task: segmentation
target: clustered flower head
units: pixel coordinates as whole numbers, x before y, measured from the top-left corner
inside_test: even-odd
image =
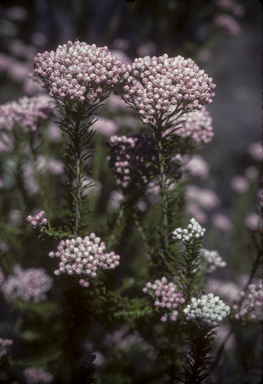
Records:
[[[82,102],[93,103],[104,100],[109,94],[112,89],[119,83],[126,72],[126,66],[110,54],[107,47],[97,47],[95,44],[89,45],[84,42],[76,41],[73,44],[70,40],[68,43],[63,45],[59,45],[56,51],[40,53],[34,58],[34,74],[38,76],[45,84],[49,90],[49,95],[67,102]]]
[[[27,384],[39,384],[37,383],[47,384],[51,383],[53,379],[53,375],[50,373],[46,371],[41,367],[40,368],[32,367],[28,367],[30,368],[26,368],[23,372]]]
[[[263,320],[262,308],[263,306],[263,296],[262,283],[255,284],[250,284],[248,287],[246,292],[242,291],[240,293],[240,297],[243,300],[238,304],[232,304],[232,308],[235,312],[234,318],[239,319],[246,319],[244,318],[255,320]]]
[[[212,139],[214,135],[212,125],[211,126],[212,120],[210,114],[204,105],[200,111],[193,111],[189,112],[184,115],[184,120],[181,127],[174,132],[181,137],[186,138],[190,137],[194,141],[199,144],[204,144],[209,143]]]
[[[192,243],[200,239],[204,236],[206,229],[201,227],[201,225],[193,218],[191,218],[189,226],[188,224],[188,229],[176,228],[172,235],[173,239],[181,240],[186,243]]]
[[[20,298],[25,301],[31,301],[38,302],[46,298],[46,292],[52,287],[53,283],[53,279],[44,272],[46,271],[42,268],[31,268],[24,270],[22,268],[19,264],[16,264],[13,269],[14,275],[9,276],[5,281],[2,286],[2,292],[6,299],[14,300],[15,299]]]
[[[185,300],[182,293],[178,291],[178,287],[175,283],[171,282],[168,283],[167,277],[163,277],[159,280],[158,278],[153,284],[148,281],[142,291],[145,293],[148,293],[156,299],[154,304],[157,308],[159,307],[170,310],[169,316],[172,321],[176,321],[179,312],[173,309],[177,308],[179,304],[184,304]],[[161,317],[161,321],[167,321],[168,313],[165,313],[165,315]]]
[[[52,114],[53,116],[54,108],[54,103],[50,97],[46,95],[40,95],[30,98],[25,96],[21,98],[16,101],[12,101],[5,104],[1,106],[0,111],[0,129],[2,130],[11,131],[16,128],[22,129],[25,132],[36,131],[42,121],[49,119]]]
[[[213,80],[190,59],[184,59],[181,55],[170,59],[166,53],[163,56],[150,58],[149,56],[142,58],[136,58],[133,64],[127,66],[129,76],[126,80],[127,84],[124,87],[125,94],[123,99],[134,106],[146,125],[154,115],[155,117],[156,112],[168,112],[170,108],[181,106],[185,109],[189,111],[202,108],[202,105],[212,103],[215,94],[213,90],[215,87]]]
[[[230,312],[230,307],[225,304],[218,296],[214,296],[213,292],[207,295],[203,295],[200,299],[192,298],[191,301],[183,311],[187,315],[186,320],[198,325],[202,328],[206,327],[206,326],[210,327],[214,327],[218,326],[218,323],[222,321]]]
[[[13,344],[13,340],[9,339],[6,339],[0,338],[0,361],[2,357],[7,354],[7,352],[6,347],[7,347]]]
[[[206,249],[203,248],[200,250],[203,257],[208,264],[208,273],[210,273],[214,272],[217,268],[221,268],[226,266],[226,262],[222,259],[218,252],[219,251],[214,250],[210,251]]]
[[[104,253],[106,246],[103,241],[93,233],[83,238],[79,237],[72,239],[62,240],[59,245],[57,252],[50,252],[49,257],[59,257],[61,260],[59,264],[59,269],[55,270],[54,275],[60,275],[64,273],[70,275],[86,275],[92,278],[96,278],[96,272],[98,267],[102,267],[104,269],[113,269],[119,265],[120,256],[115,254],[114,252]],[[84,287],[88,287],[90,283],[82,278],[78,282]]]
[[[29,215],[30,216],[27,216],[26,220],[31,223],[33,229],[39,228],[41,233],[45,231],[45,228],[43,228],[47,225],[48,221],[47,218],[44,218],[45,213],[44,211],[40,211],[37,215],[33,216]]]
[[[126,136],[112,136],[108,144],[112,154],[107,158],[110,168],[113,170],[117,185],[125,192],[127,191],[137,195],[144,191],[151,180],[152,176],[158,176],[157,168],[159,164],[157,153],[157,146],[152,137],[145,134],[139,134],[128,137]],[[168,165],[168,174],[172,175],[174,179],[178,179],[182,176],[180,170],[181,164],[175,155],[171,159]]]

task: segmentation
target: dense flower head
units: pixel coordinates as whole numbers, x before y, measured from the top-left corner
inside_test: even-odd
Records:
[[[38,76],[48,87],[50,96],[61,99],[65,102],[83,102],[92,103],[103,100],[108,96],[110,91],[119,83],[126,72],[126,66],[109,52],[107,47],[97,47],[95,44],[89,45],[84,42],[76,41],[73,43],[69,40],[67,44],[59,45],[56,51],[40,53],[34,58],[34,74]]]
[[[203,108],[202,105],[212,103],[215,94],[213,90],[216,86],[204,71],[199,69],[192,59],[184,59],[181,55],[170,59],[166,53],[163,56],[150,58],[149,56],[142,58],[136,58],[133,64],[127,66],[129,76],[126,81],[128,83],[124,87],[125,94],[123,99],[134,106],[145,123],[149,122],[149,119],[155,116],[156,112],[166,112],[171,108],[181,106],[189,111]]]
[[[27,384],[47,384],[51,383],[53,379],[53,375],[50,373],[44,370],[42,367],[38,368],[33,367],[29,367],[24,370],[23,373],[25,377],[25,380]]]
[[[33,216],[29,215],[30,216],[27,216],[26,220],[31,223],[33,229],[39,228],[41,233],[45,231],[45,226],[47,225],[48,221],[45,217],[44,219],[45,212],[44,211],[40,211],[37,215]]]
[[[202,256],[205,260],[208,265],[208,268],[207,266],[208,273],[212,273],[214,271],[218,268],[221,268],[226,266],[226,262],[222,259],[218,252],[219,251],[214,250],[210,251],[206,249],[202,248],[200,251],[202,252]]]
[[[139,134],[128,137],[126,136],[112,136],[108,144],[112,153],[108,158],[110,168],[113,170],[117,185],[121,188],[124,193],[128,191],[133,194],[137,195],[144,191],[146,187],[149,183],[152,177],[158,175],[157,168],[159,164],[157,154],[157,146],[152,137],[145,134]],[[180,166],[180,161],[175,157],[171,158],[168,168],[168,173],[173,175],[174,179],[179,179],[181,177]]]
[[[174,230],[173,235],[173,239],[180,240],[181,240],[185,243],[189,244],[195,242],[196,240],[198,241],[203,237],[206,230],[207,229],[202,228],[200,224],[193,218],[192,218],[187,228],[189,229],[186,229],[178,228]]]
[[[108,253],[104,252],[106,249],[106,244],[92,232],[90,235],[83,238],[79,237],[72,239],[62,240],[59,245],[57,252],[50,252],[49,257],[56,257],[60,258],[59,269],[55,270],[55,275],[60,275],[64,273],[71,275],[75,274],[78,275],[85,275],[88,277],[95,278],[97,274],[96,272],[98,267],[102,267],[104,269],[113,269],[119,265],[120,256],[115,254],[113,251]],[[87,287],[89,286],[89,282],[82,279],[79,280],[80,285]]]
[[[182,293],[178,291],[178,287],[175,283],[171,282],[168,283],[167,277],[162,277],[161,280],[157,279],[153,284],[149,282],[146,283],[144,289],[143,287],[143,292],[151,295],[155,300],[154,304],[156,308],[161,307],[169,311],[161,317],[161,321],[166,321],[169,313],[169,316],[172,321],[176,321],[179,312],[174,309],[180,304],[184,304],[185,300]]]
[[[209,143],[212,139],[214,135],[212,125],[211,126],[212,120],[210,114],[204,105],[201,110],[197,111],[193,111],[189,112],[184,115],[184,120],[181,127],[174,133],[184,138],[190,137],[193,141],[199,144],[204,144]]]
[[[45,299],[46,297],[45,293],[52,287],[53,283],[53,279],[44,272],[46,271],[42,268],[31,268],[24,270],[22,268],[19,264],[16,264],[13,269],[14,275],[9,276],[5,281],[2,286],[2,291],[5,298],[12,300],[19,298],[25,301],[31,301],[38,302]]]
[[[2,357],[7,354],[7,352],[6,347],[7,347],[13,344],[13,340],[9,339],[6,339],[0,338],[0,361]]]
[[[241,299],[240,304],[232,304],[232,308],[235,312],[234,318],[239,319],[246,319],[259,320],[263,320],[262,308],[263,306],[263,299],[262,282],[255,284],[250,284],[245,292],[241,291],[239,295]]]
[[[53,116],[54,108],[54,103],[50,97],[46,95],[39,95],[31,98],[25,96],[21,98],[16,101],[12,101],[5,104],[1,106],[0,111],[0,130],[12,131],[13,129],[18,128],[22,129],[25,132],[36,131],[42,121],[49,119],[52,114]]]
[[[214,296],[213,292],[207,295],[203,295],[200,299],[192,298],[191,301],[183,311],[186,315],[186,320],[194,323],[198,325],[202,328],[206,326],[210,327],[214,327],[218,326],[218,323],[222,321],[230,312],[230,307],[225,304],[218,296]]]
[[[97,132],[108,137],[112,136],[113,135],[117,132],[119,127],[117,123],[115,121],[101,117],[99,117],[99,119],[93,124],[92,128]]]

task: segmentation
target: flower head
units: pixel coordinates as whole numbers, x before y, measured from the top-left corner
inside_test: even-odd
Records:
[[[205,260],[208,265],[208,273],[212,273],[214,271],[219,267],[221,268],[226,266],[226,262],[224,261],[216,250],[210,251],[206,249],[202,248],[200,251],[202,252],[203,259]]]
[[[117,58],[112,56],[107,47],[97,47],[95,44],[89,45],[84,42],[76,41],[73,43],[69,40],[68,43],[63,45],[59,45],[56,51],[40,53],[34,58],[34,74],[38,76],[45,84],[49,90],[50,95],[67,103],[78,102],[90,104],[103,100],[108,97],[110,92],[121,80],[126,71],[126,66],[120,62]]]
[[[53,273],[56,275],[60,275],[64,273],[71,275],[75,274],[78,275],[85,275],[88,277],[95,278],[97,274],[96,272],[98,267],[102,267],[104,269],[113,269],[119,265],[120,256],[115,254],[113,251],[108,253],[104,252],[106,248],[106,244],[100,241],[102,240],[93,233],[83,238],[79,237],[72,239],[62,240],[59,245],[57,252],[50,252],[49,257],[56,257],[60,258],[59,268]],[[83,279],[79,280],[80,285],[87,287],[89,286],[89,282]]]
[[[198,325],[202,328],[207,326],[210,327],[214,327],[218,326],[218,323],[222,321],[230,312],[230,307],[225,304],[225,303],[212,293],[207,294],[209,295],[203,295],[200,299],[192,298],[191,301],[183,311],[186,316],[186,320]]]
[[[200,241],[204,235],[206,229],[202,228],[200,224],[193,218],[192,218],[187,228],[189,229],[186,229],[178,228],[174,230],[173,235],[173,239],[180,240],[181,240],[185,243],[192,244],[190,243],[195,243],[196,241]]]
[[[2,292],[6,299],[14,300],[15,299],[20,298],[26,301],[31,301],[38,302],[46,298],[45,292],[46,292],[52,287],[53,283],[53,279],[44,272],[46,271],[42,268],[31,268],[24,270],[22,268],[18,263],[13,267],[14,275],[9,276],[5,281],[2,286]]]
[[[6,339],[0,338],[0,361],[1,359],[1,358],[7,354],[6,346],[7,347],[8,347],[13,344],[13,340],[9,339]]]
[[[127,66],[129,76],[126,81],[127,84],[124,88],[125,93],[124,100],[129,103],[132,104],[142,118],[144,123],[148,123],[151,118],[158,112],[167,112],[171,108],[181,106],[189,111],[203,108],[202,105],[212,103],[214,95],[213,89],[216,88],[211,79],[190,59],[187,60],[180,56],[170,59],[166,53],[163,56],[150,58],[149,56],[142,58],[137,58],[132,65]]]
[[[154,305],[158,308],[164,308],[166,312],[161,318],[161,321],[164,322],[167,320],[168,314],[172,321],[176,321],[178,315],[178,311],[174,309],[177,308],[179,304],[183,304],[185,301],[181,292],[179,292],[178,287],[175,283],[171,282],[168,283],[167,277],[162,277],[161,280],[157,279],[153,284],[149,282],[146,283],[144,289],[143,287],[143,292],[151,295],[155,300]]]
[[[41,384],[39,383],[45,384],[49,384],[53,379],[53,375],[48,372],[47,372],[41,367],[42,368],[29,367],[23,371],[25,378],[27,384]]]
[[[44,232],[46,226],[48,222],[46,218],[44,218],[45,213],[44,211],[40,211],[37,215],[33,216],[29,215],[30,216],[27,216],[26,220],[31,223],[32,227],[32,229],[36,229],[36,228],[40,229],[40,232]]]
[[[235,312],[234,318],[239,319],[263,320],[262,310],[263,302],[263,297],[262,282],[255,284],[250,284],[246,292],[242,291],[240,292],[239,297],[242,299],[239,304],[232,304],[232,308]]]

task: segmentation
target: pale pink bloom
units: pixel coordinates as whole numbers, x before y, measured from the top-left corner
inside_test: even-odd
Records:
[[[188,213],[191,217],[193,217],[199,222],[202,224],[206,223],[208,220],[208,218],[205,212],[200,208],[198,204],[194,203],[189,203],[186,205],[186,209]]]
[[[139,210],[143,212],[145,212],[147,209],[147,203],[143,201],[139,201],[137,205]]]
[[[221,14],[223,15],[217,15],[214,19],[214,24],[218,26],[223,28],[229,35],[236,36],[240,35],[242,30],[240,25],[236,20],[235,18],[229,15]]]
[[[240,287],[236,284],[230,281],[221,280],[217,279],[212,279],[210,278],[207,283],[205,288],[206,292],[211,292],[221,297],[222,296],[229,303],[233,301],[238,299],[240,291]]]
[[[0,338],[0,361],[1,359],[1,358],[7,354],[7,352],[6,347],[8,347],[12,345],[13,344],[13,340],[9,339],[6,339]]]
[[[46,45],[48,41],[46,34],[45,34],[41,32],[34,32],[31,36],[31,42],[35,45],[39,47],[42,47]]]
[[[151,56],[155,55],[156,51],[156,47],[155,43],[151,42],[150,42],[143,44],[139,45],[137,49],[137,53],[139,57]]]
[[[50,140],[55,143],[58,143],[62,141],[62,134],[60,129],[55,123],[51,123],[47,129],[46,132],[49,139]]]
[[[24,7],[18,6],[11,6],[10,8],[6,9],[6,14],[9,19],[13,21],[25,21],[28,17],[28,12]]]
[[[204,179],[208,177],[209,172],[209,168],[210,168],[208,164],[203,158],[202,156],[198,155],[194,155],[188,162],[185,166],[186,170],[188,170],[192,175],[196,177],[200,177]]]
[[[249,145],[248,152],[254,160],[258,161],[262,161],[263,157],[263,150],[262,143],[260,142],[255,142]]]
[[[14,300],[20,298],[25,301],[31,301],[38,302],[42,300],[46,299],[46,292],[52,287],[53,283],[53,279],[44,272],[46,271],[42,268],[31,268],[24,270],[22,268],[19,264],[16,264],[13,269],[14,275],[9,276],[5,281],[2,286],[2,291],[5,298],[10,300]]]
[[[56,252],[50,252],[49,257],[53,258],[55,257],[60,258],[59,268],[53,272],[57,276],[62,274],[75,275],[79,275],[81,278],[78,283],[84,287],[89,287],[89,280],[85,280],[83,277],[87,279],[96,277],[98,268],[100,267],[104,269],[113,269],[119,265],[120,256],[115,254],[113,251],[105,253],[106,247],[105,243],[93,233],[92,232],[90,235],[83,238],[79,237],[72,239],[62,240],[59,244]]]
[[[212,218],[213,225],[217,227],[217,228],[226,232],[230,231],[232,229],[233,225],[231,221],[227,216],[223,214],[217,213],[218,214],[214,214]]]
[[[82,185],[83,187],[88,185],[88,184],[92,183],[92,185],[83,192],[83,196],[85,196],[89,194],[96,194],[98,195],[100,193],[102,186],[100,182],[98,181],[93,180],[91,177],[87,176],[86,175],[82,183]]]
[[[118,191],[115,190],[111,192],[109,200],[109,204],[116,210],[120,208],[120,201],[123,200],[124,196],[122,192]]]
[[[218,197],[214,191],[209,189],[201,188],[198,187],[193,185],[189,185],[187,188],[186,193],[187,198],[194,201],[199,204],[202,208],[209,210],[219,206],[221,203],[220,199]]]
[[[236,16],[241,17],[244,15],[245,9],[242,5],[236,3],[235,1],[231,0],[216,0],[216,4],[222,8],[223,8],[230,11]]]
[[[29,367],[31,368],[27,368],[23,371],[24,377],[25,375],[25,380],[27,384],[47,384],[51,383],[53,379],[53,375],[50,373],[46,371],[41,367],[42,368]]]
[[[238,193],[241,194],[247,191],[249,187],[249,184],[246,178],[242,176],[235,176],[231,181],[230,183],[233,190]]]
[[[48,223],[48,222],[47,218],[44,217],[45,213],[44,211],[39,211],[34,217],[30,215],[28,216],[27,216],[26,220],[31,223],[32,227],[32,229],[36,229],[36,228],[40,229],[40,232],[44,232],[45,231],[45,227]]]
[[[260,217],[257,213],[253,212],[251,212],[246,216],[245,220],[245,224],[248,228],[252,230],[256,230],[260,228],[262,225],[262,221]]]
[[[45,93],[45,91],[43,85],[45,83],[41,83],[40,80],[36,81],[36,79],[32,76],[32,73],[28,73],[30,74],[25,78],[23,85],[23,91],[26,95],[30,96],[41,93]]]
[[[252,166],[245,168],[244,173],[245,177],[249,180],[253,181],[257,180],[259,173],[257,168],[253,166]]]
[[[115,121],[101,117],[98,117],[98,119],[92,127],[95,131],[107,137],[109,137],[117,133],[119,127]]]

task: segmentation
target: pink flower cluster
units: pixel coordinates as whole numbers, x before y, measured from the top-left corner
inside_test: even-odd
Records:
[[[39,384],[37,383],[49,384],[53,379],[53,375],[50,373],[45,371],[42,367],[38,368],[33,367],[29,367],[23,371],[25,378],[27,384]]]
[[[185,300],[182,293],[178,291],[178,288],[176,284],[172,282],[168,282],[167,277],[162,277],[159,281],[159,279],[155,280],[154,284],[147,282],[142,290],[145,293],[149,293],[155,300],[154,304],[157,308],[162,307],[160,308],[165,308],[170,310],[169,312],[164,314],[161,318],[162,323],[163,322],[167,321],[168,313],[171,320],[176,322],[178,314],[178,311],[174,310],[174,308],[177,308],[179,304],[184,304]]]
[[[212,120],[210,114],[204,105],[200,111],[192,111],[185,114],[184,117],[185,121],[183,122],[182,127],[175,132],[178,135],[184,138],[190,137],[197,143],[204,144],[209,143],[214,135],[212,125],[211,126]]]
[[[7,352],[6,347],[11,345],[13,344],[13,340],[9,339],[6,339],[0,338],[0,361],[2,357],[7,354]]]
[[[37,215],[33,216],[29,215],[26,219],[27,221],[31,223],[33,229],[39,228],[41,233],[45,231],[45,228],[43,228],[47,225],[48,221],[47,218],[44,218],[45,213],[44,211],[40,211]]]
[[[132,104],[142,118],[144,123],[147,124],[151,118],[155,116],[157,112],[166,112],[171,108],[181,106],[187,110],[201,109],[204,104],[209,104],[213,102],[215,84],[212,83],[213,79],[208,77],[191,59],[184,59],[181,55],[170,59],[166,53],[163,56],[150,58],[149,56],[142,58],[136,58],[133,64],[126,66],[129,72],[129,76],[124,87],[125,94],[123,99],[128,103]]]
[[[110,91],[119,83],[126,72],[126,66],[110,54],[107,47],[97,47],[95,44],[89,45],[84,42],[77,41],[73,43],[69,40],[68,43],[63,45],[59,45],[56,51],[40,53],[34,58],[34,73],[43,81],[50,91],[49,95],[67,102],[82,102],[93,103],[104,100],[108,96]]]
[[[104,253],[106,246],[103,241],[93,233],[83,238],[79,237],[72,239],[62,240],[59,245],[57,252],[50,252],[49,257],[59,257],[61,260],[59,264],[59,269],[55,270],[54,275],[60,275],[64,273],[71,275],[75,274],[80,275],[87,275],[88,277],[95,278],[97,269],[99,267],[106,269],[113,269],[119,265],[120,256],[115,254],[114,252]],[[89,282],[82,279],[79,280],[80,285],[87,287],[89,286]]]
[[[13,101],[5,104],[1,106],[0,111],[0,129],[4,129],[10,131],[18,127],[26,132],[36,131],[42,121],[49,119],[54,112],[54,103],[50,97],[46,95],[41,95],[30,98],[25,96],[21,98],[17,101]]]
[[[46,274],[44,268],[31,268],[24,270],[22,268],[19,264],[16,264],[13,269],[14,275],[8,277],[3,284],[1,289],[2,289],[3,294],[6,299],[14,300],[20,298],[25,301],[31,301],[38,302],[46,298],[45,292],[47,292],[53,286],[53,281],[51,277]]]
[[[262,308],[263,304],[263,297],[262,282],[255,284],[250,284],[246,292],[240,292],[240,298],[243,298],[240,305],[236,304],[232,304],[232,308],[235,312],[234,318],[239,319],[245,318],[255,320],[263,320]]]
[[[202,248],[200,251],[202,252],[202,257],[204,258],[208,265],[208,273],[212,273],[214,271],[219,267],[221,268],[226,266],[226,262],[222,259],[218,252],[219,251],[214,250],[210,251],[206,249]]]

